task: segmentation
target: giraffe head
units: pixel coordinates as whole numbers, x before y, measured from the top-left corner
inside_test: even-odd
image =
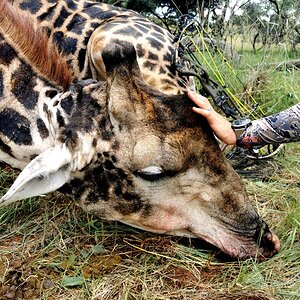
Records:
[[[1,206],[18,200],[46,193],[58,189],[62,192],[73,197],[83,209],[102,218],[120,221],[133,226],[154,232],[202,238],[213,244],[229,255],[244,259],[249,257],[268,258],[279,251],[279,241],[251,206],[242,182],[223,156],[206,121],[192,112],[190,102],[185,95],[170,96],[153,89],[143,81],[137,62],[135,48],[126,42],[106,47],[102,54],[107,72],[107,80],[103,82],[78,82],[71,85],[68,90],[55,96],[49,109],[53,116],[55,132],[55,144],[32,160],[24,169],[9,190],[0,200]]]

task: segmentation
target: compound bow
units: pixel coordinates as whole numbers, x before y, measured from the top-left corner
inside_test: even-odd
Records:
[[[214,44],[212,40],[201,25],[193,16],[187,15],[183,15],[179,19],[177,31],[174,36],[175,53],[173,59],[173,63],[179,73],[183,76],[196,78],[200,84],[196,90],[202,95],[212,99],[216,107],[220,109],[224,113],[226,117],[239,121],[250,117],[254,119],[266,116],[265,115],[254,98],[250,95],[254,103],[252,108],[249,108],[231,92],[228,86],[220,76],[217,81],[211,78],[195,54],[195,48],[201,53],[194,40],[195,37],[200,35],[203,44],[204,43],[203,34],[204,32],[213,44]],[[284,145],[274,144],[268,146],[245,149],[236,147],[225,155],[230,159],[235,159],[239,156],[242,160],[249,159],[253,160],[266,159],[272,157],[278,153],[283,147]],[[205,46],[206,50],[208,50],[207,44]],[[221,148],[225,150],[226,146]],[[218,49],[220,54],[222,52]],[[223,55],[224,61],[226,59]],[[241,164],[239,161],[239,167]]]

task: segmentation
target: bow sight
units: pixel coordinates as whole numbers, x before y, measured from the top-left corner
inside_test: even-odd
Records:
[[[247,119],[249,124],[251,118],[256,119],[266,116],[253,97],[248,93],[249,98],[253,100],[253,104],[250,108],[233,94],[223,79],[218,69],[217,64],[213,61],[214,70],[210,69],[217,79],[212,78],[200,62],[199,55],[201,52],[195,41],[200,39],[206,51],[209,52],[209,49],[203,37],[204,35],[213,49],[218,51],[222,56],[222,60],[228,62],[226,58],[213,40],[205,31],[203,27],[197,19],[190,15],[183,15],[179,18],[177,28],[174,37],[175,52],[173,58],[173,64],[178,72],[183,76],[194,78],[197,84],[196,91],[202,95],[211,98],[216,106],[225,116],[233,121],[233,127],[236,124],[244,124],[243,120]],[[282,145],[275,144],[262,147],[244,149],[236,147],[231,151],[226,154],[229,159],[244,158],[255,160],[269,158],[275,155],[282,149]],[[205,56],[200,56],[205,60]],[[231,65],[229,69],[233,70]],[[210,58],[213,59],[210,54]],[[221,147],[225,149],[227,147]]]

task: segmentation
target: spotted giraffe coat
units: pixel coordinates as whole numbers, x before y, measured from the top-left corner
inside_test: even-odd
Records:
[[[138,56],[138,62],[142,72],[143,77],[148,84],[166,93],[171,94],[182,93],[185,89],[186,81],[179,76],[173,64],[174,44],[174,37],[166,30],[156,25],[136,12],[116,7],[90,0],[14,0],[13,3],[23,10],[27,11],[37,19],[42,27],[47,31],[50,38],[67,54],[69,64],[72,68],[76,77],[80,79],[88,78],[92,77],[99,80],[103,80],[107,77],[101,54],[106,45],[110,44],[114,44],[120,41],[127,41],[134,45]]]

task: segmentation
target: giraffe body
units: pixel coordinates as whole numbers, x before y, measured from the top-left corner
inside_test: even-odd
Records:
[[[95,49],[97,56],[101,51],[101,62],[106,73],[101,78],[101,68],[96,73],[103,81],[92,79],[78,80],[92,75],[87,70],[84,76],[76,71],[77,59],[62,55],[31,17],[26,18],[21,11],[4,0],[0,3],[0,31],[2,35],[0,42],[0,160],[23,170],[0,201],[1,206],[26,198],[57,190],[71,197],[85,210],[102,218],[118,221],[153,232],[202,238],[218,247],[224,252],[234,257],[242,258],[255,257],[261,260],[272,256],[278,252],[280,243],[276,235],[272,234],[265,223],[254,210],[250,203],[241,180],[223,156],[206,121],[192,112],[191,105],[185,94],[169,95],[150,85],[146,81],[135,43],[121,41],[105,42],[102,47]],[[38,12],[44,8],[38,6],[39,1],[24,1],[23,3],[36,3]],[[48,4],[62,2],[49,0]],[[99,65],[97,61],[90,64]]]
[[[154,24],[144,17],[133,11],[122,9],[95,1],[75,0],[60,0],[56,1],[46,0],[37,0],[33,1],[23,0],[15,0],[13,4],[20,8],[29,12],[40,24],[48,33],[51,40],[58,44],[61,50],[67,54],[69,64],[72,68],[76,79],[94,78],[103,81],[106,77],[106,73],[101,54],[103,49],[108,45],[114,44],[124,40],[131,43],[136,49],[138,62],[144,79],[149,85],[169,94],[175,94],[184,92],[187,83],[185,79],[181,78],[175,69],[173,64],[174,46],[174,37],[166,30]]]

